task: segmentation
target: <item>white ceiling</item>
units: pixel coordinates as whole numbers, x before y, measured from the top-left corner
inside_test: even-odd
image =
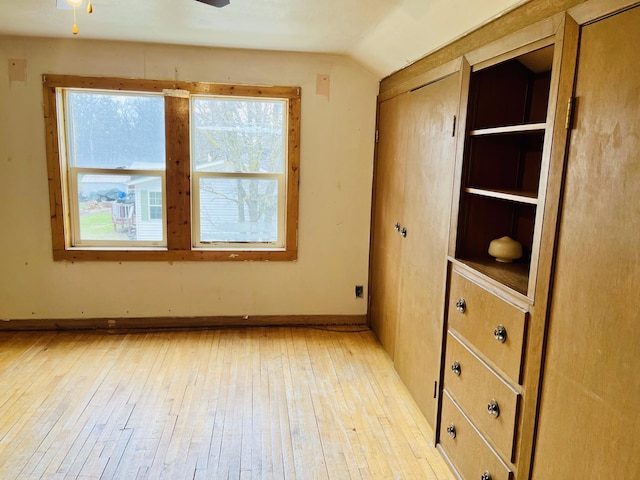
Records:
[[[93,0],[94,13],[90,15],[83,9],[77,10],[78,38],[136,41],[188,45],[330,53],[348,55],[382,78],[519,4],[524,0],[231,0],[231,4],[220,9],[192,0]],[[72,37],[73,14],[72,10],[56,8],[56,0],[0,0],[0,34],[53,37]]]

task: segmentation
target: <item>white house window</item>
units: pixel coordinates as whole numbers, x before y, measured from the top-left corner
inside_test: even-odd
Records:
[[[293,260],[297,258],[300,92],[299,87],[261,87],[184,82],[46,75],[43,80],[54,260]]]
[[[148,218],[151,220],[160,220],[163,218],[162,205],[162,192],[152,191],[154,192],[148,192]]]

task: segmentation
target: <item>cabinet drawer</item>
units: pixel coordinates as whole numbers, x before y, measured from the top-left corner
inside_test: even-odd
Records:
[[[512,473],[508,466],[496,456],[489,446],[467,420],[463,414],[445,392],[442,398],[442,410],[439,443],[462,477],[467,480],[480,480],[485,472],[489,473],[491,480],[508,480],[512,479]]]
[[[528,314],[522,310],[489,292],[467,279],[454,272],[451,278],[448,315],[448,327],[458,332],[507,375],[517,382],[521,383],[521,364],[526,323]],[[504,340],[497,339],[501,326],[504,332]],[[464,306],[457,307],[460,301]]]
[[[480,431],[484,432],[494,447],[508,459],[512,459],[519,398],[519,394],[492,371],[450,333],[447,336],[444,387],[456,401]],[[492,413],[489,408],[490,404],[497,405]]]

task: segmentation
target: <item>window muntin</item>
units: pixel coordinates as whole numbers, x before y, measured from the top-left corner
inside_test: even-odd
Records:
[[[286,188],[286,136],[288,104],[286,99],[267,99],[231,98],[216,96],[193,96],[191,102],[192,146],[191,150],[194,212],[198,212],[194,221],[193,246],[200,248],[282,248],[285,242]]]
[[[53,253],[56,260],[295,260],[297,256],[297,234],[300,122],[300,89],[295,87],[228,85],[206,83],[56,75],[43,75],[44,110],[49,178]],[[271,130],[275,124],[280,135],[272,135],[272,141],[279,149],[277,166],[246,172],[218,171],[201,163],[191,171],[191,150],[194,132],[190,114],[191,99],[198,96],[246,103],[272,101],[281,108],[280,126],[271,118]],[[146,147],[147,159],[129,164],[118,157],[103,168],[97,167],[84,145],[66,137],[66,128],[84,135],[91,131],[84,118],[67,114],[66,96],[71,93],[80,94],[154,97],[162,102],[164,109],[163,127],[164,143],[155,141],[165,152],[162,161],[154,148]],[[207,182],[232,183],[259,194],[264,200],[263,212],[277,210],[277,235],[273,234],[273,224],[266,221],[248,228],[227,229],[225,236],[209,234],[210,228],[206,224],[200,239],[200,216],[199,191],[201,178],[204,190],[211,187]],[[130,178],[116,178],[122,185],[118,190],[116,200],[105,200],[118,205],[113,218],[123,223],[115,223],[108,235],[100,236],[80,225],[80,203],[87,198],[86,184],[104,182],[106,191],[113,175]],[[122,225],[134,219],[136,224],[131,233],[143,232],[141,221],[144,217],[147,228],[151,221],[162,224],[163,236],[132,236]],[[245,205],[243,209],[235,208],[240,219],[255,213]],[[113,131],[100,131],[94,128],[92,132],[113,138]],[[205,190],[203,210],[211,209]],[[160,182],[160,188],[143,184],[149,181]],[[153,192],[150,205],[148,193],[145,202],[142,191]],[[266,117],[263,110],[260,120],[264,130]],[[116,239],[108,238],[115,230],[121,235]],[[263,220],[274,217],[272,213],[263,213]],[[161,209],[162,219],[155,218]],[[276,185],[277,197],[273,192]]]

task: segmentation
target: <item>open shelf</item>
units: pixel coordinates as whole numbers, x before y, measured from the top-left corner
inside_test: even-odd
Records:
[[[547,130],[547,117],[553,46],[537,51],[535,57],[545,61],[532,63],[532,52],[471,73],[466,135],[463,159],[460,198],[454,259],[522,294],[527,296],[532,253],[537,248],[534,244],[536,217],[542,210],[538,193],[546,187],[540,185],[542,177],[544,141]],[[523,245],[523,257],[511,263],[499,263],[487,253],[490,241],[507,235]]]
[[[534,123],[532,124],[527,124],[507,126],[500,127],[486,128],[473,130],[469,132],[469,136],[481,136],[516,133],[535,132],[545,133],[546,123]]]
[[[527,295],[529,272],[529,263],[516,262],[512,263],[500,263],[488,258],[475,258],[471,259],[463,258],[457,258],[458,261],[514,290],[524,295]]]
[[[537,197],[538,193],[544,138],[544,131],[513,132],[496,135],[481,135],[470,137],[467,143],[467,151],[465,152],[464,183],[466,187],[484,190],[491,190],[509,192],[526,197]]]
[[[498,199],[511,201],[531,205],[537,205],[538,201],[536,193],[531,193],[511,191],[490,190],[473,188],[466,188],[465,193]]]

